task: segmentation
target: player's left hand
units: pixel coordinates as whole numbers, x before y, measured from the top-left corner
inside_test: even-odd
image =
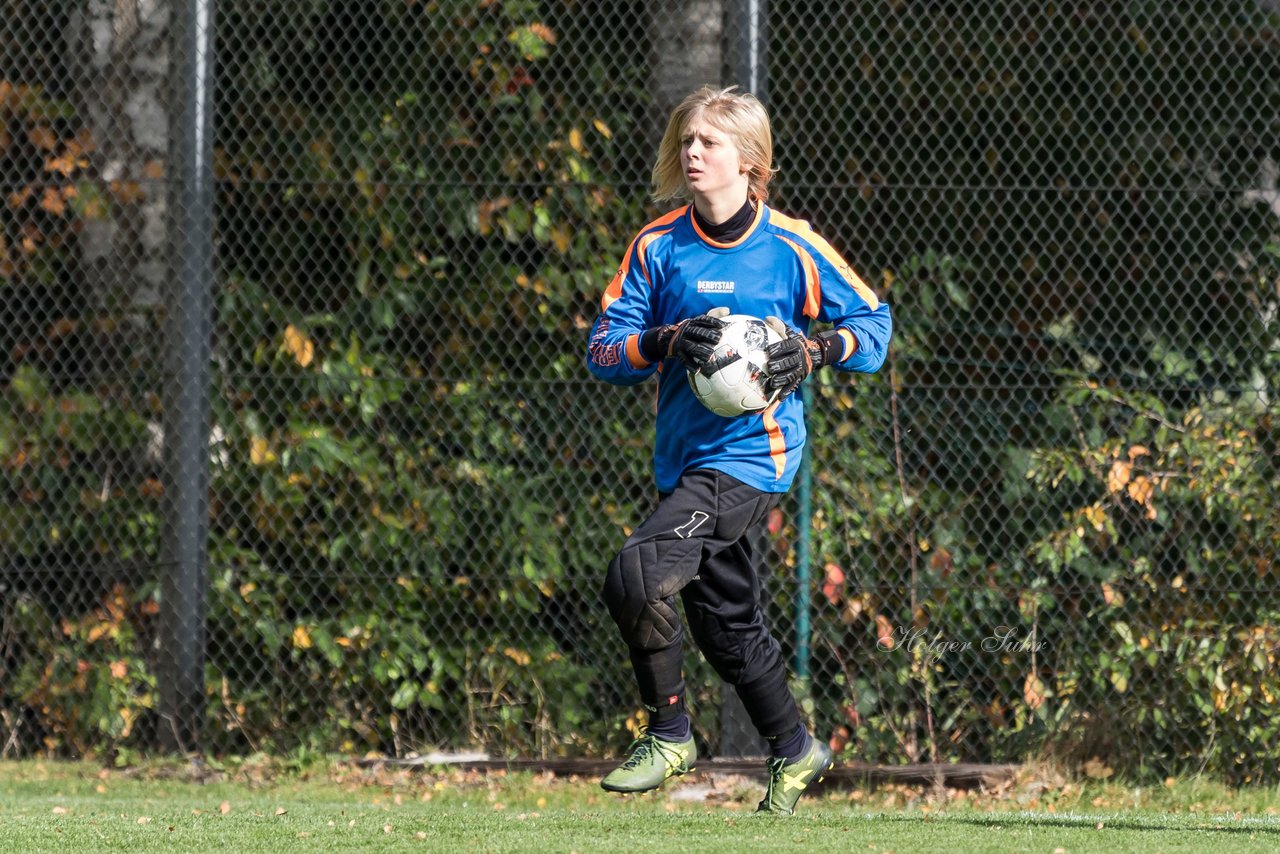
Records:
[[[786,325],[780,318],[769,316],[764,322],[781,336],[782,340],[768,346],[765,351],[768,358],[766,388],[772,392],[771,403],[782,399],[794,392],[810,373],[838,359],[837,355],[832,352],[833,347],[840,346],[836,335],[821,335],[811,338]]]

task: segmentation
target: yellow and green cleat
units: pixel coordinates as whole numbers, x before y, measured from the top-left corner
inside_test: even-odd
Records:
[[[668,777],[683,775],[691,770],[697,758],[696,746],[692,735],[687,740],[680,742],[666,741],[643,731],[628,749],[628,756],[620,766],[603,778],[601,785],[603,789],[614,792],[633,793],[648,791],[659,787]]]
[[[829,747],[814,737],[809,748],[802,756],[793,762],[788,762],[782,757],[768,759],[767,765],[770,775],[765,797],[759,804],[756,812],[788,816],[794,814],[796,803],[803,792],[815,779],[820,781],[825,773],[834,766],[833,754]]]

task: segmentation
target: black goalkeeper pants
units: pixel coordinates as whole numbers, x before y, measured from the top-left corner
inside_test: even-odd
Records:
[[[686,471],[673,492],[663,495],[655,511],[636,529],[610,564],[603,591],[604,600],[628,647],[642,700],[655,722],[671,719],[683,710],[683,629],[673,598],[679,592],[694,641],[719,675],[735,687],[758,732],[767,738],[791,734],[799,723],[798,709],[787,685],[786,668],[779,645],[768,629],[761,601],[760,543],[768,512],[778,504],[779,494],[762,492],[716,470]]]

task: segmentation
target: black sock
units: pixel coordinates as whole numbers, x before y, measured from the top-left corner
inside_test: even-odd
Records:
[[[688,739],[691,734],[691,723],[687,714],[682,711],[679,715],[670,719],[661,721],[652,721],[647,728],[647,733],[665,741],[682,742]]]
[[[803,724],[799,724],[792,733],[768,738],[770,745],[771,755],[775,758],[782,757],[789,763],[798,760],[809,749],[812,739]]]

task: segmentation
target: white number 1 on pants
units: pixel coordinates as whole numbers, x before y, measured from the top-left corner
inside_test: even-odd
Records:
[[[701,511],[694,511],[689,522],[682,525],[675,529],[675,533],[682,538],[688,538],[704,522],[710,517],[708,513]]]

